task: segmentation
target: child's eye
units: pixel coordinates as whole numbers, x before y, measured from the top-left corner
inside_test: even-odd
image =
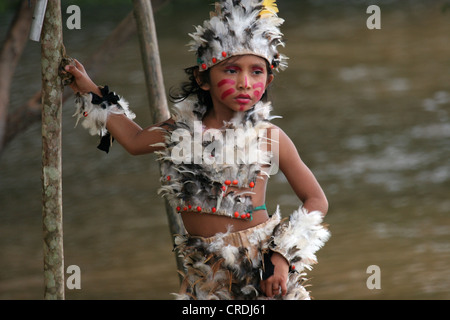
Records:
[[[235,74],[242,70],[237,66],[230,65],[225,67],[225,72],[229,74]]]
[[[256,75],[260,75],[264,73],[262,69],[258,68],[254,68],[253,71],[254,74]]]

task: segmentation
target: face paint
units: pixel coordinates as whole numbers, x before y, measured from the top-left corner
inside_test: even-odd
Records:
[[[220,87],[226,84],[234,85],[235,83],[235,81],[231,79],[223,79],[225,80],[221,80],[218,84],[217,86]]]
[[[259,82],[253,85],[253,89],[261,88],[261,90],[255,90],[254,93],[255,97],[259,100],[261,97],[265,87],[263,83],[261,82]]]
[[[223,100],[230,95],[234,93],[235,93],[235,89],[232,88],[227,90],[221,95],[221,99]]]
[[[217,85],[219,88],[225,85],[234,85],[235,83],[235,81],[231,79],[224,79],[220,81],[219,81]],[[223,100],[228,96],[234,93],[235,91],[235,89],[234,88],[230,88],[222,93],[221,98]]]
[[[249,87],[248,86],[248,80],[246,75],[245,77],[245,88]]]

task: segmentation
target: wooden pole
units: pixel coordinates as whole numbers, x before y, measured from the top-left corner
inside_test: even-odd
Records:
[[[140,43],[142,61],[144,69],[146,82],[147,93],[149,97],[150,107],[152,114],[153,121],[158,122],[166,120],[171,116],[168,108],[161,67],[157,37],[155,27],[151,2],[150,0],[133,0],[134,11]]]
[[[41,37],[41,61],[42,83],[42,184],[43,204],[42,208],[43,222],[44,283],[45,287],[44,298],[52,300],[65,298],[64,287],[63,227],[62,222],[62,165],[61,148],[62,100],[63,86],[58,71],[62,56],[62,28],[61,5],[59,0],[49,0],[47,7]]]
[[[170,113],[168,107],[163,79],[156,32],[153,14],[152,5],[150,0],[133,0],[133,8],[137,25],[137,29],[140,42],[141,54],[145,75],[147,92],[149,100],[149,104],[153,122],[160,122],[166,120],[170,117]],[[177,234],[184,234],[185,230],[179,215],[166,201],[166,212],[172,237]],[[178,270],[183,271],[183,263],[180,257],[176,256]]]

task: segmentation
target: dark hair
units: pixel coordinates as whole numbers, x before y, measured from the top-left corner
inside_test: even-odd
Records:
[[[210,83],[210,71],[209,69],[203,72],[199,72],[198,66],[194,66],[184,69],[185,72],[188,76],[188,81],[182,83],[180,88],[175,89],[171,87],[169,94],[170,100],[175,103],[183,101],[192,95],[196,95],[199,102],[203,105],[207,106],[208,109],[213,107],[211,96],[209,92],[202,89],[197,82],[196,77],[197,73],[203,83]]]
[[[200,73],[198,66],[195,66],[184,69],[185,72],[188,76],[188,81],[182,83],[179,88],[171,88],[169,93],[170,101],[174,103],[183,101],[192,95],[196,95],[198,100],[200,104],[205,105],[208,109],[213,108],[213,104],[211,96],[209,91],[203,90],[197,82],[196,76],[197,74],[201,83],[210,83],[210,68]],[[273,73],[270,65],[266,60],[268,75],[272,75]],[[267,101],[267,89],[260,100]]]

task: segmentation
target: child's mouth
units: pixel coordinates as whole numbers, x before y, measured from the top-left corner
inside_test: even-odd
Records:
[[[251,98],[250,95],[244,94],[240,94],[242,95],[239,95],[235,98],[236,102],[242,106],[243,105],[245,105],[251,102]]]

